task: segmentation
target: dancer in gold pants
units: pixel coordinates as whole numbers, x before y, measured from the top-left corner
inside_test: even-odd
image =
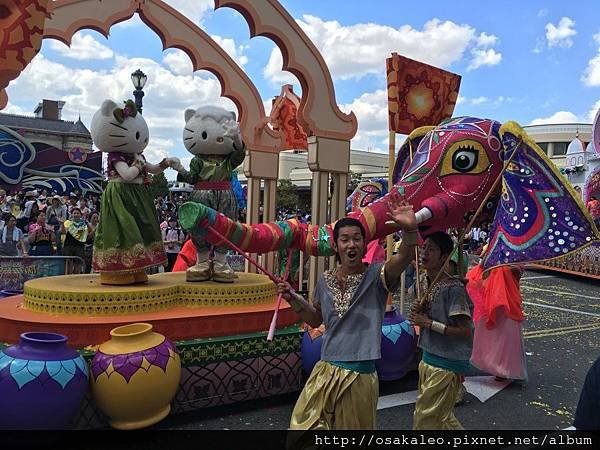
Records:
[[[470,369],[470,360],[472,349],[472,319],[473,305],[462,282],[447,273],[444,266],[446,260],[453,250],[453,242],[446,233],[436,232],[426,238],[420,260],[427,272],[427,285],[437,278],[433,287],[421,290],[428,293],[424,303],[415,302],[409,318],[412,323],[420,327],[419,346],[423,351],[423,356],[419,366],[419,390],[413,418],[413,429],[418,430],[428,429],[441,430],[464,429],[452,412],[461,388],[460,376]]]
[[[398,253],[386,263],[362,264],[365,248],[365,232],[359,220],[345,217],[336,223],[333,232],[333,246],[340,266],[326,272],[320,277],[314,292],[312,305],[292,291],[288,283],[278,284],[278,290],[305,322],[314,327],[325,322],[326,329],[323,339],[320,362],[316,365],[297,402],[290,421],[290,429],[300,430],[319,429],[376,429],[376,408],[378,396],[378,381],[374,362],[381,357],[381,329],[388,294],[398,285],[400,275],[410,262],[416,243],[416,219],[411,207],[398,199],[390,203],[390,216],[404,231],[404,238]]]

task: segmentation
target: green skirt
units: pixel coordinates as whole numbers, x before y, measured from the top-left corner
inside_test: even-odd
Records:
[[[153,200],[148,186],[110,181],[102,196],[100,219],[93,245],[93,269],[98,272],[108,272],[125,273],[136,272],[146,268],[166,264],[167,260]]]

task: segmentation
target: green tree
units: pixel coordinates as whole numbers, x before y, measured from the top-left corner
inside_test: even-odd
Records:
[[[153,182],[149,185],[152,196],[155,198],[159,196],[167,196],[169,193],[168,182],[164,174],[165,173],[160,173],[153,176],[152,181]]]
[[[292,183],[290,179],[282,179],[278,181],[277,192],[277,200],[276,202],[277,208],[294,208],[298,206],[299,198],[296,186]]]

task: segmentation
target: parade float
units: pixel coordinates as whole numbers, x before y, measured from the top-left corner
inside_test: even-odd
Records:
[[[276,305],[274,278],[248,270],[231,283],[186,281],[185,272],[150,275],[146,284],[137,279],[108,283],[96,274],[38,278],[27,281],[23,294],[0,301],[0,341],[8,344],[0,356],[0,389],[12,389],[16,404],[27,387],[41,384],[65,391],[89,376],[92,388],[69,423],[80,429],[107,425],[128,430],[154,424],[167,414],[258,398],[298,390],[302,381],[299,349],[302,335],[296,314],[284,303]],[[336,103],[331,77],[322,57],[291,16],[274,0],[259,3],[246,0],[216,0],[216,7],[230,7],[238,10],[250,26],[251,36],[266,35],[282,49],[285,70],[292,72],[300,80],[304,94],[297,108],[297,122],[307,134],[309,166],[313,172],[311,225],[292,220],[274,222],[278,154],[285,146],[285,137],[269,126],[259,92],[238,65],[201,29],[161,0],[58,0],[51,3],[36,28],[22,28],[33,35],[43,26],[43,37],[59,39],[68,45],[77,29],[92,28],[106,35],[112,25],[137,15],[160,36],[164,48],[177,46],[191,58],[194,70],[206,69],[218,75],[224,94],[236,103],[240,130],[247,149],[244,171],[248,178],[248,224],[238,223],[204,205],[189,202],[180,209],[181,224],[213,245],[228,245],[248,254],[265,254],[261,261],[265,273],[273,273],[273,252],[287,249],[298,250],[311,257],[309,287],[333,259],[331,219],[345,214],[350,146],[358,125],[354,115],[341,113]],[[449,119],[456,100],[460,78],[394,55],[388,68],[390,133],[406,131],[409,136],[389,165],[394,168],[388,193],[351,214],[363,223],[369,241],[380,239],[398,230],[386,221],[389,196],[401,195],[414,206],[422,236],[437,229],[461,228],[486,207],[507,166],[510,174],[537,168],[511,165],[514,154],[531,151],[524,132],[510,123],[505,129],[498,121],[468,117]],[[20,50],[29,56],[14,73],[0,72],[0,87],[6,86],[39,50],[39,41],[32,40],[29,47]],[[61,427],[65,424],[28,422],[26,414],[23,423],[3,423],[4,428]],[[28,13],[14,3],[5,19],[20,25]],[[579,241],[594,242],[596,237],[583,227],[575,247],[566,249],[565,255],[580,247]],[[258,223],[258,198],[264,182],[264,223]],[[56,349],[49,357],[39,350],[28,353],[20,349],[34,347],[33,343]],[[31,7],[44,10],[47,2],[31,0]],[[88,363],[65,348],[66,339]],[[521,238],[505,233],[501,243],[517,241]],[[116,121],[132,116],[122,107]],[[387,334],[397,341],[400,336],[393,331],[395,322]],[[46,403],[45,392],[34,400]],[[139,392],[152,394],[142,401]]]
[[[123,429],[152,424],[169,412],[162,401],[143,417],[116,417],[109,397],[127,397],[121,389],[136,389],[132,383],[151,372],[177,370],[175,353],[182,363],[178,389],[173,393],[171,381],[163,381],[168,397],[174,395],[171,412],[180,412],[299,390],[302,381],[299,349],[302,335],[297,316],[284,303],[279,310],[273,340],[266,340],[275,309],[275,286],[269,277],[251,272],[239,274],[234,283],[187,282],[183,273],[155,274],[144,284],[124,282],[103,283],[99,275],[79,275],[38,278],[26,282],[24,295],[11,297],[0,302],[0,341],[13,345],[23,339],[22,332],[61,335],[50,340],[65,342],[80,352],[90,365],[95,397],[88,395],[70,424],[82,428],[106,425],[108,413],[112,425]],[[306,133],[310,167],[313,172],[312,218],[319,222],[345,214],[350,144],[358,126],[354,114],[343,114],[337,106],[329,72],[320,54],[279,2],[216,1],[216,8],[227,6],[239,10],[250,25],[251,35],[277,35],[274,40],[286,56],[283,68],[297,75],[303,87],[302,100],[292,108],[275,108],[284,112],[278,126],[271,129],[272,117],[266,117],[260,94],[242,70],[209,36],[174,9],[159,0],[135,1],[64,0],[52,2],[39,18],[38,28],[23,28],[31,35],[43,28],[43,36],[69,44],[75,31],[90,27],[108,36],[109,27],[136,14],[160,36],[164,47],[178,46],[192,59],[194,70],[207,69],[218,75],[224,94],[238,106],[240,132],[248,150],[243,170],[248,178],[248,224],[236,224],[227,218],[234,229],[221,229],[226,240],[243,248],[258,253],[274,251],[293,244],[308,255],[331,256],[330,227],[310,227],[310,231],[293,221],[273,227],[257,224],[260,187],[264,183],[264,221],[274,220],[278,152],[289,147],[291,133],[297,142],[299,125]],[[397,178],[408,168],[407,176],[393,191],[405,193],[420,213],[423,230],[451,222],[463,223],[463,216],[476,208],[499,171],[496,122],[476,119],[459,119],[446,125],[447,131],[432,133],[419,129],[402,149]],[[452,112],[444,106],[442,116],[432,116],[422,109],[422,102],[415,100],[413,107],[404,104],[404,98],[417,98],[421,84],[443,86],[426,104],[430,112],[456,100],[457,82],[447,82],[431,67],[425,72],[419,63],[399,64],[397,55],[387,77],[400,99],[393,110],[394,123],[415,128],[415,118],[436,124]],[[67,387],[77,372],[63,354],[43,359],[19,359],[13,369],[14,357],[3,357],[0,375],[5,383],[21,385],[19,377],[26,376],[30,383],[58,383]],[[363,216],[369,239],[395,231],[383,221],[386,199],[366,208]],[[441,190],[419,188],[440,175],[434,165],[446,153],[447,147],[469,135],[480,141],[452,147],[450,159],[442,164],[446,182]],[[115,350],[114,340],[124,343],[126,336],[149,333],[147,323],[159,334],[141,346],[125,344],[121,350]],[[29,13],[14,3],[5,19],[20,25]],[[311,258],[309,287],[325,267],[325,258]],[[22,51],[29,56],[18,70],[22,70],[39,49],[39,41],[32,40]],[[118,383],[112,395],[99,394],[104,379]],[[190,228],[201,219],[188,209],[185,215]],[[458,172],[475,169],[477,176],[459,181]],[[400,334],[391,323],[387,335],[396,343]],[[274,258],[268,253],[261,262],[272,272]],[[481,154],[481,164],[471,167],[469,154]],[[19,73],[0,73],[4,86]],[[115,120],[126,119],[133,114],[124,106]],[[31,2],[30,8],[46,8],[46,2]],[[13,136],[15,148],[23,144],[19,136]],[[215,240],[215,233],[207,228],[206,238]],[[297,113],[297,121],[290,121],[289,111]],[[404,66],[411,76],[399,76]],[[448,207],[452,207],[452,218],[447,217]]]
[[[94,398],[89,393],[71,424],[79,428],[102,426],[108,422],[97,406],[110,416],[109,423],[122,429],[152,424],[169,412],[164,403],[145,418],[114,417],[114,410],[99,392],[104,379],[118,382],[109,397],[121,397],[120,389],[138,389],[131,384],[145,374],[170,371],[177,353],[182,366],[171,410],[177,412],[258,398],[298,390],[301,384],[299,348],[301,335],[296,316],[289,307],[282,304],[273,340],[265,340],[274,312],[275,286],[267,276],[251,273],[239,273],[234,283],[224,284],[211,281],[196,283],[186,282],[184,273],[152,274],[146,284],[102,285],[99,275],[80,275],[38,278],[26,283],[23,295],[5,298],[0,304],[0,341],[8,344],[7,353],[22,338],[22,332],[59,334],[91,364],[90,376],[94,385]],[[244,170],[248,180],[248,214],[250,223],[258,220],[258,196],[261,184],[266,183],[264,219],[274,218],[278,155],[285,145],[282,131],[274,131],[269,125],[260,94],[245,73],[213,39],[183,15],[162,1],[68,0],[50,2],[32,0],[28,2],[10,2],[2,11],[2,42],[9,41],[20,45],[16,52],[23,55],[14,70],[0,72],[0,88],[4,89],[27,65],[39,50],[42,37],[57,39],[69,45],[75,32],[86,27],[107,35],[111,26],[138,14],[147,25],[158,34],[165,48],[178,47],[191,58],[194,71],[204,69],[213,72],[221,82],[223,95],[233,100],[238,109],[238,122],[247,151]],[[298,109],[298,119],[320,153],[314,162],[322,166],[315,171],[340,177],[348,172],[349,143],[357,128],[355,115],[342,113],[336,104],[330,74],[319,53],[294,20],[278,2],[216,1],[216,8],[230,7],[240,12],[249,25],[252,36],[265,34],[275,41],[287,57],[284,69],[293,72],[305,86],[303,100]],[[0,380],[21,392],[21,377],[31,378],[28,383],[62,383],[73,373],[73,365],[62,356],[51,356],[48,363],[42,359],[19,359],[2,355]],[[103,343],[121,334],[136,334],[122,329],[133,324],[141,329],[147,322],[166,342],[128,346],[120,350]],[[57,424],[10,423],[1,426],[19,428],[52,427]],[[20,136],[11,136],[15,149],[22,144]],[[327,193],[328,182],[323,181],[318,192]],[[267,257],[264,266],[273,268],[274,259]],[[1,104],[6,105],[8,96],[2,89]],[[11,59],[14,53],[0,53],[0,58]],[[169,391],[172,381],[165,381],[160,384]],[[153,384],[144,389],[155,391]],[[324,205],[321,214],[329,213]],[[334,146],[325,153],[323,147]]]
[[[578,136],[569,144],[565,158],[565,166],[561,171],[580,195],[585,205],[589,205],[593,197],[600,200],[600,109],[596,114],[592,127],[592,134],[590,142],[585,146]],[[547,261],[541,264],[533,264],[531,267],[595,279],[600,279],[600,244],[594,243],[579,250],[560,260]],[[597,215],[600,211],[590,211],[597,224],[600,216]]]

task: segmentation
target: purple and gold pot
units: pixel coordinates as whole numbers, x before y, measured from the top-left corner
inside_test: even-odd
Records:
[[[97,405],[109,418],[110,425],[118,429],[136,429],[146,427],[158,422],[169,414],[171,401],[175,395],[179,384],[181,369],[180,359],[173,344],[162,335],[152,331],[152,325],[147,323],[135,323],[129,325],[121,326],[111,330],[111,339],[101,345],[92,362],[92,389]]]

